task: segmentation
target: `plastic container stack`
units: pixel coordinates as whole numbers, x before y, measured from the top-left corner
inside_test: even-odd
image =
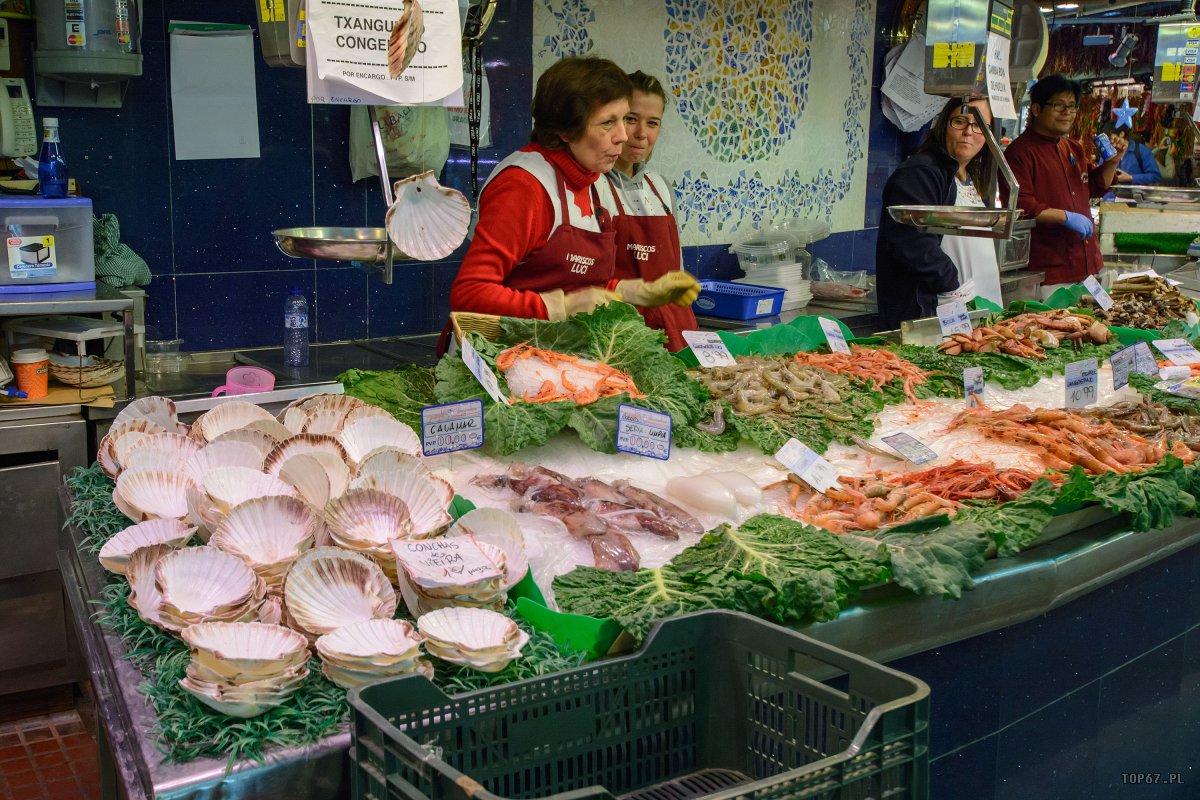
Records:
[[[812,298],[810,276],[812,258],[805,248],[809,243],[827,237],[831,228],[825,223],[812,220],[794,219],[773,224],[764,229],[751,231],[732,245],[729,251],[738,256],[740,265],[746,276],[737,282],[785,289],[785,294],[780,310],[792,310],[805,307]]]

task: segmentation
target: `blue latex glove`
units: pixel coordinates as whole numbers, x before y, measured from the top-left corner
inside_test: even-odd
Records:
[[[1087,239],[1093,234],[1093,223],[1090,217],[1080,214],[1076,212],[1066,211],[1066,219],[1063,226],[1079,234],[1082,241]]]

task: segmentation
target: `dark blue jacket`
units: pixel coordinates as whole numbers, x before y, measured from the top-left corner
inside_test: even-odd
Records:
[[[917,228],[893,220],[886,208],[893,205],[955,205],[957,191],[955,179],[959,163],[941,150],[929,150],[912,155],[890,176],[883,190],[883,205],[877,241],[876,262],[876,286],[881,330],[897,329],[901,321],[931,316],[936,312],[937,294],[954,291],[959,285],[958,269],[941,247],[941,235],[920,232]]]
[[[1151,150],[1144,144],[1131,140],[1129,146],[1119,165],[1119,169],[1131,174],[1133,185],[1152,185],[1160,183],[1162,179],[1161,170]]]

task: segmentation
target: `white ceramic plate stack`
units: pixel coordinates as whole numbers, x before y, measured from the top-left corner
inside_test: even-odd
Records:
[[[411,674],[422,674],[433,679],[433,666],[427,659],[421,658],[421,640],[411,624],[405,621],[390,619],[372,619],[351,624],[316,639],[316,649],[323,662],[322,672],[335,684],[346,689],[356,688],[378,679]]]
[[[221,713],[242,718],[257,716],[285,702],[309,675],[307,640],[298,633],[282,626],[257,623],[231,623],[210,622],[187,627],[180,634],[191,650],[192,658],[180,685],[207,706]]]
[[[470,535],[428,540],[410,540],[396,539],[391,542],[398,566],[400,592],[411,614],[417,618],[432,611],[453,606],[496,609],[502,608],[507,600],[508,577],[506,555],[499,547],[474,540]]]
[[[530,638],[511,619],[497,612],[484,609],[452,607],[429,612],[418,619],[418,630],[424,639],[427,653],[448,662],[470,667],[483,672],[499,672],[520,656],[520,651]]]

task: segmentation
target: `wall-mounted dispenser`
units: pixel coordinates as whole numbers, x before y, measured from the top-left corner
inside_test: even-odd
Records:
[[[32,58],[36,75],[36,101],[39,106],[121,107],[128,78],[142,75],[142,56],[140,50],[142,19],[140,0],[36,0],[37,47]]]

